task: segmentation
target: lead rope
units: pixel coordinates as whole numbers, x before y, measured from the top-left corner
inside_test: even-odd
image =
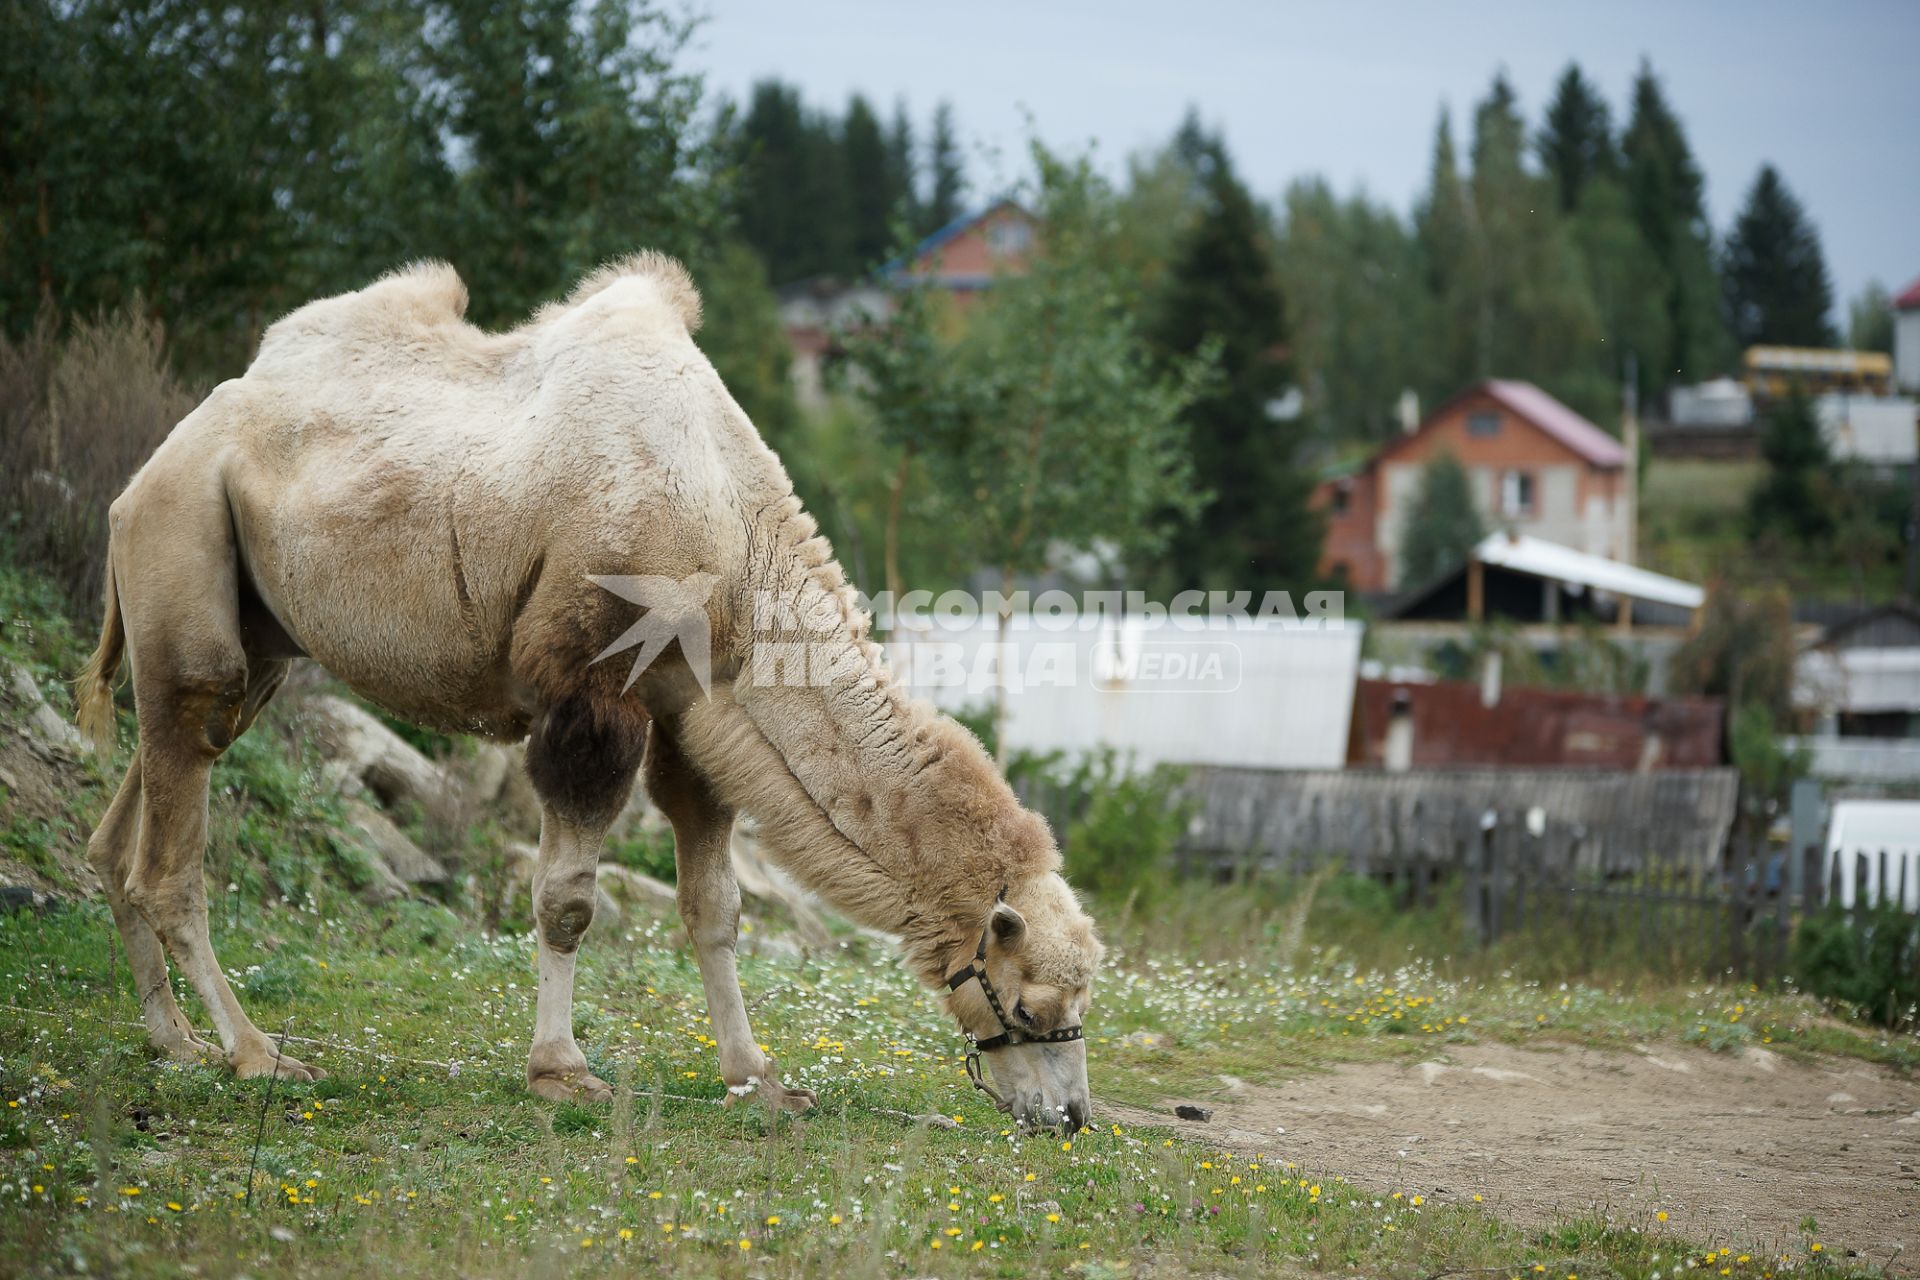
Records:
[[[992,1087],[985,1077],[981,1054],[970,1047],[965,1058],[965,1066],[966,1072],[974,1087],[983,1092],[990,1098],[999,1112],[1012,1114],[1012,1103]]]

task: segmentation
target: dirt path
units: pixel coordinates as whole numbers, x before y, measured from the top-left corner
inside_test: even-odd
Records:
[[[1497,1045],[1467,1045],[1420,1064],[1350,1064],[1274,1087],[1230,1086],[1206,1123],[1172,1122],[1195,1141],[1288,1159],[1322,1176],[1337,1173],[1371,1189],[1417,1191],[1437,1201],[1470,1201],[1475,1193],[1502,1219],[1532,1226],[1600,1209],[1622,1224],[1652,1224],[1659,1210],[1670,1215],[1665,1228],[1692,1240],[1803,1254],[1799,1224],[1812,1215],[1826,1250],[1851,1250],[1877,1265],[1901,1248],[1894,1272],[1920,1270],[1920,1082],[1868,1064],[1836,1060],[1807,1065],[1758,1048],[1739,1056],[1664,1046],[1621,1052],[1582,1048],[1530,1050]],[[1109,1108],[1122,1123],[1170,1123],[1166,1115],[1119,1105]]]

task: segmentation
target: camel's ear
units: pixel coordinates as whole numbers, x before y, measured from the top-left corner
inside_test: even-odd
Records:
[[[990,920],[990,928],[994,939],[1003,949],[1011,949],[1018,946],[1024,937],[1026,925],[1023,915],[1003,901],[996,904]]]

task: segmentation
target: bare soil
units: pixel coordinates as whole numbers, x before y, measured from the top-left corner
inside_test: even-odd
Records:
[[[1825,1250],[1856,1255],[1904,1274],[1920,1268],[1920,1081],[1871,1064],[1841,1060],[1800,1061],[1760,1048],[1724,1055],[1687,1047],[1639,1046],[1631,1052],[1575,1047],[1532,1049],[1484,1044],[1454,1046],[1427,1062],[1346,1064],[1274,1087],[1229,1081],[1208,1122],[1175,1121],[1158,1111],[1103,1106],[1124,1123],[1173,1124],[1194,1142],[1292,1161],[1319,1179],[1338,1174],[1369,1190],[1417,1192],[1436,1202],[1483,1200],[1496,1217],[1525,1226],[1599,1213],[1622,1225],[1656,1227],[1692,1241],[1804,1257],[1803,1221],[1811,1216]]]

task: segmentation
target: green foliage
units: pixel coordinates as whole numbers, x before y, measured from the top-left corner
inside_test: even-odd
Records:
[[[1768,466],[1767,476],[1751,495],[1747,522],[1754,537],[1776,534],[1804,543],[1822,538],[1833,529],[1833,503],[1828,488],[1829,453],[1810,399],[1797,390],[1768,408],[1761,438],[1761,453]]]
[[[1486,535],[1486,528],[1474,500],[1469,477],[1457,457],[1447,450],[1436,454],[1421,471],[1419,485],[1403,526],[1400,550],[1401,580],[1409,584],[1424,584],[1465,563],[1472,550]]]
[[[1856,350],[1892,353],[1894,320],[1891,298],[1885,286],[1877,281],[1869,281],[1848,304],[1847,346]]]
[[[1834,298],[1818,236],[1800,204],[1771,163],[1762,166],[1725,246],[1723,276],[1729,325],[1736,341],[1743,347],[1760,343],[1817,347],[1833,346],[1835,335],[1828,318]]]
[[[1849,1007],[1856,1014],[1889,1027],[1910,1027],[1920,1012],[1920,940],[1915,916],[1889,904],[1850,912],[1834,905],[1808,917],[1800,924],[1793,941],[1792,962],[1796,980],[1806,991]]]
[[[957,337],[934,294],[905,290],[890,321],[849,338],[850,360],[862,372],[856,388],[883,443],[913,455],[902,475],[912,481],[916,462],[929,484],[902,503],[912,522],[938,521],[941,537],[1007,577],[1043,570],[1056,543],[1085,548],[1102,542],[1123,555],[1149,556],[1160,549],[1171,522],[1192,510],[1198,498],[1178,419],[1207,372],[1204,360],[1179,361],[1166,373],[1148,365],[1136,327],[1137,297],[1132,281],[1111,265],[1115,202],[1111,191],[1084,160],[1064,161],[1035,146],[1040,181],[1036,204],[1047,235],[1027,274],[1000,280]]]
[[[967,185],[951,104],[944,102],[937,107],[933,120],[933,130],[929,148],[930,188],[927,200],[921,212],[920,226],[923,233],[931,233],[946,225],[961,213],[961,201]]]
[[[605,855],[609,861],[670,884],[678,880],[674,836],[670,827],[647,827],[641,826],[622,836],[610,838],[606,844]]]
[[[125,305],[138,295],[165,325],[181,367],[195,376],[237,374],[264,324],[309,298],[352,288],[413,257],[448,257],[472,286],[473,318],[488,325],[517,320],[600,260],[645,244],[687,254],[719,220],[712,151],[695,123],[701,84],[674,66],[691,28],[642,0],[449,0],[428,12],[397,0],[350,5],[284,0],[225,6],[166,0],[134,6],[82,0],[9,5],[0,130],[10,140],[0,186],[5,225],[21,233],[0,265],[0,318],[17,338],[44,302],[69,317]]]
[[[1402,389],[1425,385],[1430,356],[1432,307],[1420,245],[1395,211],[1361,194],[1342,200],[1322,178],[1307,178],[1291,183],[1285,195],[1281,228],[1275,247],[1277,272],[1292,324],[1292,348],[1314,423],[1322,438],[1383,442],[1401,429],[1396,409]],[[1159,218],[1178,229],[1178,219]]]
[[[517,319],[602,261],[644,245],[689,257],[719,219],[719,190],[705,175],[718,159],[693,126],[703,98],[701,80],[675,65],[693,32],[692,22],[654,7],[649,0],[591,3],[584,0],[448,0],[427,27],[425,60],[447,101],[446,129],[461,158],[454,175],[454,260],[471,288],[475,320],[495,325]]]
[[[1186,771],[1165,764],[1138,771],[1118,750],[1107,748],[1077,754],[1015,752],[1007,767],[1008,779],[1030,804],[1046,814],[1060,837],[1068,876],[1077,889],[1115,906],[1136,898],[1151,903],[1170,891],[1174,881],[1174,856],[1195,810],[1192,802],[1180,793]],[[976,716],[990,729],[990,715]]]
[[[1553,180],[1562,213],[1572,213],[1580,207],[1586,187],[1595,179],[1616,174],[1620,164],[1608,105],[1577,65],[1571,62],[1562,73],[1535,143],[1544,170]]]
[[[1178,794],[1186,775],[1183,770],[1163,765],[1144,772],[1134,772],[1115,750],[1087,753],[1072,769],[1066,785],[1085,797],[1084,806],[1068,827],[1064,839],[1068,874],[1080,889],[1112,903],[1165,886],[1172,878],[1173,858],[1194,811],[1193,803]]]
[[[1729,755],[1742,777],[1742,800],[1752,826],[1761,831],[1788,802],[1793,783],[1807,774],[1812,756],[1803,748],[1790,749],[1781,741],[1780,728],[1771,709],[1764,702],[1748,701],[1736,705],[1728,723]]]
[[[735,206],[741,237],[763,258],[768,276],[778,285],[817,275],[856,277],[873,270],[896,247],[895,224],[903,221],[918,238],[957,216],[965,183],[950,105],[942,104],[935,112],[929,158],[930,192],[924,204],[911,124],[902,108],[884,130],[871,104],[860,94],[853,95],[842,118],[806,107],[796,88],[773,79],[754,84],[746,107],[728,129],[726,150],[739,172]]]
[[[701,254],[692,265],[703,296],[703,323],[696,340],[754,426],[773,447],[783,452],[799,426],[800,411],[790,377],[792,356],[764,267],[757,255],[741,241],[729,240]]]
[[[1733,708],[1755,704],[1780,721],[1791,715],[1791,699],[1797,655],[1790,602],[1785,591],[1777,587],[1744,591],[1724,580],[1713,582],[1692,634],[1675,654],[1669,672],[1674,691],[1723,697]]]
[[[1323,518],[1307,504],[1315,479],[1302,458],[1305,422],[1276,420],[1271,408],[1293,383],[1285,352],[1289,329],[1265,216],[1235,172],[1224,142],[1189,116],[1173,145],[1191,173],[1199,209],[1177,247],[1156,301],[1152,340],[1176,372],[1184,362],[1211,361],[1216,374],[1180,408],[1192,462],[1182,470],[1212,491],[1209,495],[1187,494],[1179,507],[1196,513],[1191,523],[1175,527],[1163,558],[1162,585],[1170,591],[1201,589],[1242,590],[1297,586],[1312,579],[1321,548]]]
[[[1668,343],[1664,350],[1640,353],[1642,400],[1648,402],[1671,382],[1695,382],[1720,372],[1730,361],[1730,341],[1725,329],[1704,198],[1704,181],[1677,116],[1673,112],[1650,65],[1643,63],[1633,85],[1630,117],[1621,141],[1628,201],[1643,238],[1660,267]]]
[[[1563,215],[1554,182],[1527,167],[1526,131],[1514,92],[1504,77],[1498,77],[1474,112],[1468,168],[1459,166],[1448,117],[1443,113],[1436,138],[1429,191],[1416,217],[1433,307],[1429,357],[1424,363],[1423,393],[1431,403],[1446,398],[1474,379],[1520,372],[1589,416],[1604,420],[1613,415],[1617,372],[1590,277],[1582,241],[1573,222]],[[1582,172],[1576,186],[1586,192],[1602,174]]]

